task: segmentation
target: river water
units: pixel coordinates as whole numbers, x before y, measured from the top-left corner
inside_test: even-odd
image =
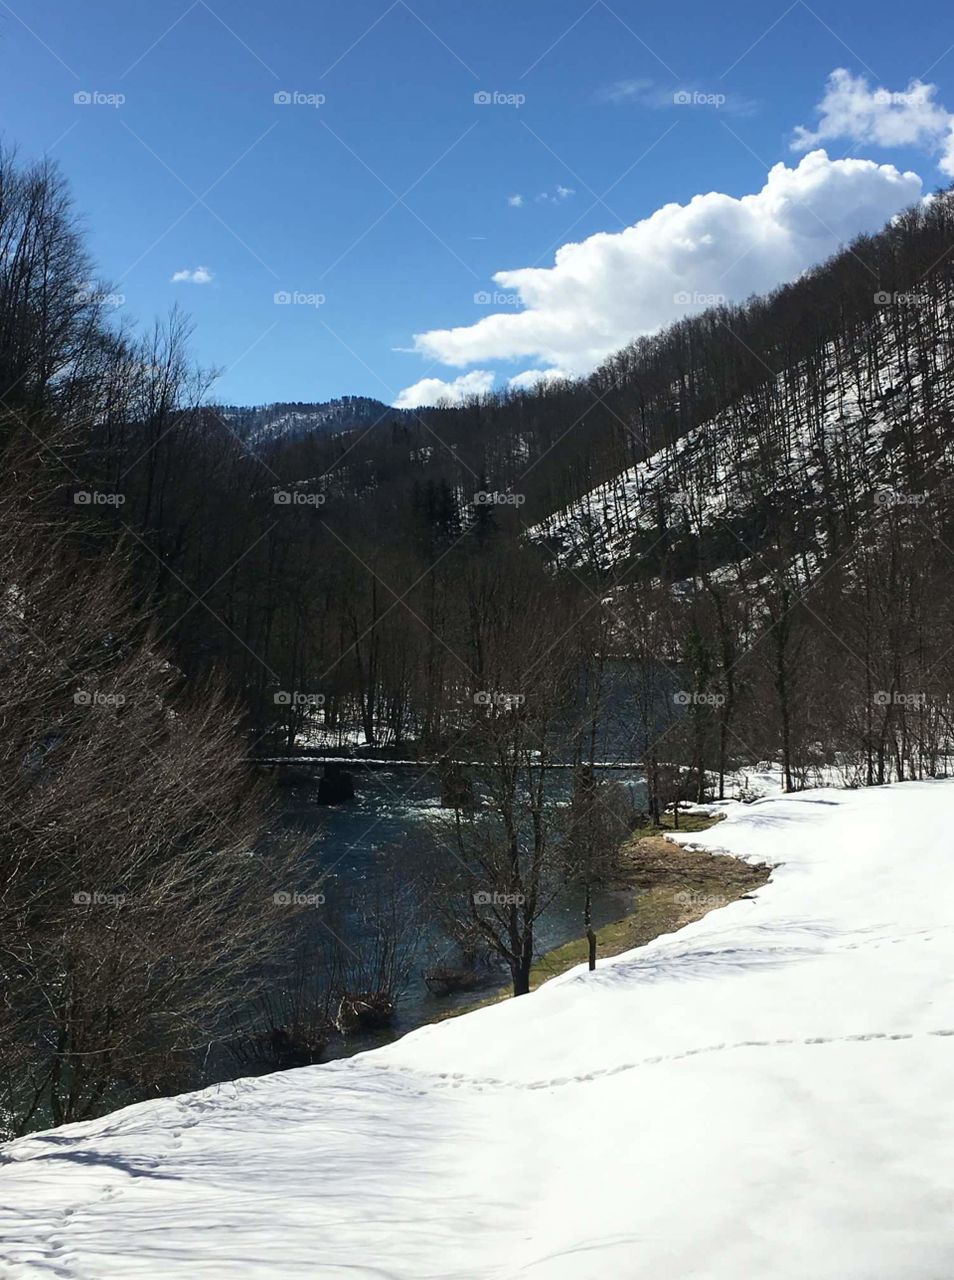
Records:
[[[383,858],[393,857],[399,869],[404,850],[411,861],[413,848],[427,835],[448,847],[450,841],[441,835],[453,821],[452,811],[441,809],[439,780],[435,769],[422,767],[365,767],[356,761],[351,770],[355,781],[356,799],[336,806],[318,805],[317,794],[321,768],[314,768],[314,781],[283,789],[282,811],[288,822],[314,835],[311,854],[314,859],[315,881],[326,876],[321,886],[328,898],[346,902],[349,893],[374,878]],[[353,1037],[333,1044],[327,1056],[343,1056],[406,1033],[457,1006],[471,1004],[487,992],[464,992],[444,997],[433,996],[422,979],[424,970],[440,962],[447,943],[435,929],[424,928],[414,965],[399,1001],[394,1027],[387,1035]],[[581,895],[576,890],[561,888],[537,923],[534,936],[538,954],[583,935]],[[630,912],[634,891],[601,890],[594,893],[593,916],[596,928],[619,919]],[[614,770],[608,775],[628,790],[636,807],[644,807],[645,790],[641,774],[635,770]],[[568,771],[556,774],[554,786],[567,794],[573,775]],[[507,984],[509,976],[503,968],[488,985],[488,991]],[[352,935],[360,937],[361,921],[345,919],[344,929]],[[318,909],[315,929],[327,928]],[[445,956],[442,963],[454,964],[454,958]]]

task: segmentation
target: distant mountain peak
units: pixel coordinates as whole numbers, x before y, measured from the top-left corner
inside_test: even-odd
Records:
[[[216,410],[236,434],[252,448],[259,449],[281,441],[286,442],[312,435],[337,435],[403,416],[402,411],[396,410],[371,397],[346,395],[324,402],[279,402],[253,407],[228,405],[215,406]]]

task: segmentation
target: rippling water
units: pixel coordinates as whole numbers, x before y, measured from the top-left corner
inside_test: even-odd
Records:
[[[409,849],[426,833],[440,834],[441,826],[453,823],[452,811],[440,807],[440,783],[435,768],[367,768],[356,762],[352,770],[356,787],[356,799],[338,806],[319,806],[316,801],[320,768],[314,769],[314,782],[285,790],[282,809],[289,821],[315,835],[313,850],[316,875],[332,876],[327,893],[346,900],[348,889],[359,886],[374,876],[378,859],[393,849],[400,865],[401,849]],[[449,1009],[481,998],[480,993],[468,992],[440,999],[429,993],[421,973],[433,963],[442,943],[435,929],[423,938],[425,945],[399,1004],[395,1029],[384,1038],[392,1038],[430,1021]],[[535,932],[538,954],[582,935],[582,899],[579,893],[564,889],[538,921]],[[594,894],[593,917],[597,928],[628,913],[634,892],[606,890]],[[643,779],[637,771],[614,770],[610,777],[631,791],[636,806],[645,802]],[[345,1054],[369,1047],[375,1038],[365,1036],[343,1042],[338,1048]],[[569,771],[554,775],[557,792],[568,793],[572,776]],[[499,981],[489,987],[506,984],[509,975],[501,969]],[[360,930],[360,923],[352,918],[350,928]],[[428,960],[428,942],[436,949]]]

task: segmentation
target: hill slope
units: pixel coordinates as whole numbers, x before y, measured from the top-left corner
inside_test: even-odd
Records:
[[[608,570],[659,542],[662,529],[674,541],[685,531],[717,543],[722,528],[751,537],[765,508],[798,511],[803,547],[824,555],[830,548],[832,508],[838,507],[836,536],[849,534],[859,520],[887,506],[924,503],[923,489],[950,477],[950,439],[939,439],[938,421],[954,404],[954,342],[946,337],[954,321],[954,306],[948,292],[933,298],[922,298],[918,327],[900,332],[889,309],[843,341],[823,343],[811,357],[779,372],[633,467],[597,486],[529,531],[533,538],[548,545],[563,564],[592,564]]]
[[[401,415],[378,400],[361,396],[346,396],[331,401],[318,403],[282,402],[256,407],[225,406],[218,410],[219,414],[241,440],[257,450],[279,443],[293,442],[309,435],[329,436],[351,431],[359,427],[370,427],[385,419]]]
[[[577,969],[528,996],[416,1033],[385,1049],[349,1060],[139,1105],[111,1116],[9,1144],[1,1174],[0,1258],[9,1276],[112,1277],[386,1277],[390,1280],[577,1280],[581,1276],[633,1280],[740,1280],[871,1280],[872,1276],[929,1280],[954,1273],[951,1071],[954,1063],[954,944],[948,905],[954,884],[949,848],[954,782],[930,782],[851,792],[821,791],[733,807],[724,823],[694,841],[780,864],[765,889],[649,946],[604,963],[593,976]]]

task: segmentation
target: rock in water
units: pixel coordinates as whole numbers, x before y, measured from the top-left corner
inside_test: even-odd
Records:
[[[319,804],[338,804],[355,798],[354,776],[339,765],[325,765],[324,774],[320,780],[317,799]]]
[[[342,996],[334,1024],[344,1036],[360,1031],[377,1030],[388,1027],[392,1022],[395,1010],[395,1004],[386,993],[382,992],[370,993],[347,993]]]

